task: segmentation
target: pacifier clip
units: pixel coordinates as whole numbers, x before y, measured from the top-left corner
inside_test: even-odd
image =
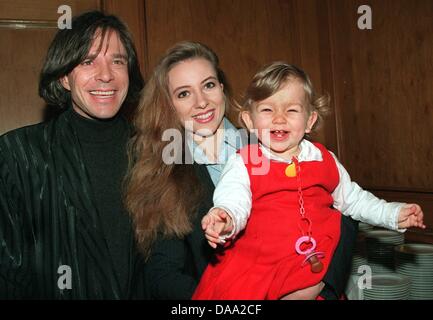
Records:
[[[297,177],[298,187],[298,194],[300,213],[300,218],[298,222],[298,228],[300,229],[301,235],[297,240],[295,244],[295,251],[300,255],[304,255],[305,258],[301,265],[303,268],[308,262],[312,273],[320,273],[323,269],[323,264],[320,260],[326,255],[322,252],[316,252],[316,240],[312,236],[312,221],[307,217],[305,212],[303,195],[301,183],[301,170],[297,157],[292,157],[292,163],[286,167],[285,172],[286,176],[291,177]]]

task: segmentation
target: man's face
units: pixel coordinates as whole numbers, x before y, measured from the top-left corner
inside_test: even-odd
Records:
[[[129,83],[127,59],[127,53],[117,33],[112,31],[108,30],[101,46],[101,34],[97,32],[86,59],[72,70],[69,74],[60,79],[63,87],[71,92],[72,102],[73,109],[79,114],[87,118],[100,119],[108,119],[113,117],[117,114],[125,99],[128,91]]]

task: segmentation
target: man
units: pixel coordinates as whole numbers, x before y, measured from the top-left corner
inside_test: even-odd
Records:
[[[40,77],[39,94],[50,105],[57,106],[65,110],[56,118],[47,122],[14,130],[0,137],[0,298],[102,299],[144,298],[144,265],[136,248],[130,220],[122,205],[121,186],[127,167],[126,145],[130,134],[129,126],[119,112],[125,101],[136,101],[143,86],[135,49],[129,33],[124,25],[118,18],[95,11],[80,15],[72,20],[72,29],[59,30],[50,46]]]

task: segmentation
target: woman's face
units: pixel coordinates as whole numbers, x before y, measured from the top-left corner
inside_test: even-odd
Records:
[[[221,127],[225,109],[225,97],[223,91],[223,86],[218,80],[216,72],[210,62],[203,58],[194,58],[179,62],[168,72],[168,81],[170,97],[180,119],[185,128],[197,135],[204,136],[210,136],[216,133],[217,129]]]

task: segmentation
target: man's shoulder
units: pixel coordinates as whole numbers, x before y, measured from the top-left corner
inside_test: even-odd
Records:
[[[53,135],[55,130],[59,130],[55,127],[60,128],[65,127],[67,122],[70,117],[70,113],[67,109],[62,111],[49,119],[42,122],[21,127],[7,132],[0,136],[0,142],[3,142],[7,140],[24,138],[28,140],[28,142],[34,141],[38,141],[42,137],[47,138],[47,135]]]
[[[52,146],[52,141],[56,134],[55,123],[55,119],[48,121],[26,126],[12,130],[0,136],[0,152],[4,158],[9,160],[18,159],[34,153],[43,154],[47,152]]]
[[[43,137],[50,123],[51,122],[44,122],[40,123],[26,126],[11,130],[11,131],[7,132],[0,136],[0,145],[5,145],[16,144],[13,142],[19,141],[22,143],[32,143],[32,141],[36,141],[42,137]]]

